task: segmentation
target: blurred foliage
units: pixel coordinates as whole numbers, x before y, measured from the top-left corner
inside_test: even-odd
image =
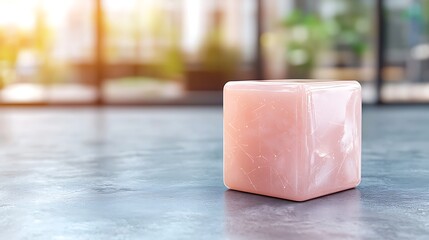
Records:
[[[178,80],[182,79],[181,78],[184,73],[184,58],[183,53],[180,47],[178,46],[173,46],[164,50],[162,54],[162,60],[159,65],[160,69],[159,71],[161,76],[165,79]]]
[[[429,41],[429,1],[427,0],[414,0],[409,6],[408,8],[402,11],[402,13],[404,20],[416,23],[420,25],[421,29],[421,34],[426,36],[421,40]]]
[[[201,63],[202,68],[205,70],[217,72],[223,72],[228,74],[232,74],[237,68],[241,59],[241,55],[238,49],[226,45],[223,40],[222,28],[219,26],[217,26],[212,29],[208,31],[199,50],[199,59]]]
[[[176,80],[181,79],[184,73],[185,63],[184,55],[180,45],[181,36],[179,31],[176,27],[171,27],[173,19],[169,18],[168,13],[161,11],[159,8],[157,11],[153,11],[153,16],[151,17],[150,30],[151,37],[153,37],[159,41],[155,47],[158,54],[157,58],[158,60],[156,64],[159,68],[157,71],[159,75],[162,79],[171,80]]]
[[[345,9],[334,16],[333,21],[329,21],[328,23],[330,26],[330,36],[334,43],[338,46],[343,46],[349,48],[356,56],[361,57],[365,52],[368,48],[369,37],[371,24],[371,19],[364,14],[370,11],[369,7],[365,5],[362,1],[348,1],[344,3]]]
[[[425,27],[427,39],[428,42],[429,40],[429,1],[427,0],[422,0],[422,9],[426,27]]]
[[[4,88],[6,84],[9,79],[8,79],[10,76],[9,72],[10,74],[8,63],[5,61],[0,61],[0,89]]]
[[[67,70],[66,65],[62,63],[54,60],[51,55],[52,46],[54,45],[54,34],[53,30],[49,28],[46,19],[46,14],[43,10],[39,9],[36,15],[36,23],[33,34],[34,41],[30,47],[36,51],[38,60],[40,61],[40,66],[37,77],[39,82],[45,85],[52,85],[61,81],[65,80],[67,75]]]
[[[349,64],[355,65],[360,63],[363,56],[368,50],[371,37],[371,19],[366,15],[370,10],[368,6],[361,1],[333,1],[343,5],[343,9],[330,18],[323,19],[317,13],[307,12],[299,9],[295,10],[284,19],[281,24],[285,30],[287,35],[286,40],[286,58],[288,62],[288,67],[291,77],[305,78],[309,77],[319,58],[322,52],[332,49],[338,54],[342,51],[348,51],[352,57]],[[340,56],[337,61],[345,61]],[[343,66],[344,63],[337,63]]]
[[[286,57],[288,64],[289,76],[297,78],[305,78],[309,77],[310,72],[314,67],[320,52],[324,49],[328,42],[328,32],[326,24],[317,16],[314,14],[306,13],[299,10],[294,10],[282,23],[282,25],[285,29],[287,34],[286,51]]]
[[[5,28],[0,28],[0,61],[5,61],[12,64],[15,64],[19,51],[21,47],[21,43],[23,42],[24,34],[21,33],[17,31],[10,31],[9,29]]]
[[[18,54],[20,48],[21,36],[18,32],[12,32],[5,28],[0,28],[0,90],[4,87],[10,79],[10,74],[8,74],[10,69],[15,65]]]
[[[51,54],[51,50],[53,43],[54,35],[52,29],[49,28],[45,18],[46,14],[41,9],[37,9],[35,27],[31,30],[26,30],[26,31],[15,28],[8,27],[0,28],[0,64],[0,84],[0,88],[10,82],[12,74],[9,73],[19,67],[37,67],[37,75],[34,76],[34,81],[47,85],[53,84],[65,78],[66,72],[63,64],[53,60]],[[34,55],[37,61],[36,66],[18,66],[19,54],[26,51]]]
[[[108,41],[115,38],[131,40],[130,41],[134,48],[132,59],[128,60],[135,62],[144,61],[148,59],[142,59],[141,53],[142,53],[141,45],[146,39],[146,44],[150,44],[150,63],[151,73],[160,80],[179,80],[183,78],[185,65],[185,57],[180,44],[181,38],[180,29],[175,26],[175,19],[169,12],[157,5],[145,13],[148,15],[142,15],[141,6],[141,2],[137,1],[136,6],[131,15],[130,22],[127,21],[123,22],[107,18],[105,24],[106,33]],[[117,44],[108,45],[107,52],[107,59],[118,59],[123,49]]]

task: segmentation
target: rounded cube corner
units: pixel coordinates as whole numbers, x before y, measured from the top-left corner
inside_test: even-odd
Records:
[[[293,197],[289,198],[286,198],[287,200],[297,202],[305,202],[312,199],[313,198],[305,197]]]
[[[293,193],[295,194],[290,194],[283,197],[282,198],[290,201],[299,202],[305,202],[313,199],[319,197],[315,195],[310,193]]]
[[[356,91],[361,92],[362,90],[362,86],[360,82],[356,80],[351,80],[353,81],[349,81],[352,83],[352,87],[351,88],[355,90],[353,91]]]
[[[231,84],[232,86],[234,81],[229,81],[225,83],[223,87],[223,91],[229,90],[231,88]]]
[[[223,183],[226,188],[228,189],[232,189],[227,182],[224,176],[223,181]]]
[[[353,187],[357,187],[361,184],[361,180],[362,180],[360,176],[353,184]]]
[[[362,86],[360,82],[356,80],[352,80],[352,81],[356,86],[357,87],[360,89],[362,88]]]

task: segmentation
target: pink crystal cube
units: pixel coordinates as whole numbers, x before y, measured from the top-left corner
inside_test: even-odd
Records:
[[[272,81],[238,81],[228,82],[224,88],[224,182],[226,187],[236,190],[297,201],[303,201],[336,192],[356,187],[360,183],[361,172],[361,88],[359,83],[355,81],[314,81],[274,80]]]

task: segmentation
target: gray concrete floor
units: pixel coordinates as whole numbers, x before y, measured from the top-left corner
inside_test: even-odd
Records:
[[[365,108],[363,126],[363,157],[362,182],[359,188],[300,203],[226,190],[222,182],[222,108],[178,108],[32,109],[0,109],[0,239],[268,239],[429,239],[429,107],[407,107]]]

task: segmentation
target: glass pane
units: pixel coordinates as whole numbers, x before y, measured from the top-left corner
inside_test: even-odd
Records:
[[[262,43],[264,54],[266,78],[276,79],[281,78],[311,78],[344,80],[349,79],[357,80],[362,84],[364,101],[369,102],[375,101],[374,74],[373,17],[374,1],[366,0],[357,1],[353,0],[323,0],[315,1],[281,0],[264,1],[264,20],[265,32],[262,38]]]
[[[105,72],[105,80],[103,86],[103,94],[107,102],[121,102],[174,101],[178,99],[197,97],[198,101],[202,101],[206,98],[221,99],[221,91],[224,83],[229,79],[246,79],[254,77],[254,65],[257,40],[255,28],[256,1],[242,0],[230,1],[224,0],[220,1],[210,0],[205,1],[195,0],[142,0],[126,1],[104,0],[106,33],[105,60],[107,65]]]
[[[91,1],[79,0],[66,0],[62,1],[48,0],[41,1],[21,0],[14,1],[0,0],[0,102],[7,103],[23,103],[76,102],[91,102],[95,97],[95,91],[92,85],[93,81],[93,71],[90,65],[93,55],[93,6]]]
[[[183,92],[181,83],[184,65],[180,44],[181,37],[179,15],[182,1],[137,0],[129,1],[104,0],[103,5],[105,12],[105,58],[106,65],[104,75],[103,94],[107,102],[138,102],[164,100],[172,100],[182,97]]]
[[[296,78],[355,79],[362,83],[364,102],[374,102],[376,97],[374,85],[375,33],[374,23],[375,1],[367,0],[264,0],[204,0],[102,0],[103,29],[102,40],[102,92],[107,103],[176,102],[185,99],[196,99],[197,103],[216,101],[220,104],[222,86],[227,80]],[[79,0],[56,1],[52,0],[0,0],[0,103],[35,102],[92,103],[97,97],[96,81],[97,73],[95,37],[95,1]],[[429,97],[427,87],[429,0],[395,1],[385,1],[387,20],[386,65],[383,69],[386,84],[382,89],[382,96],[384,101],[426,101]]]
[[[386,26],[387,30],[386,57],[386,64],[383,69],[383,74],[385,82],[382,91],[382,99],[386,102],[425,102],[429,101],[429,0],[417,0],[405,1],[394,0],[386,2]]]

